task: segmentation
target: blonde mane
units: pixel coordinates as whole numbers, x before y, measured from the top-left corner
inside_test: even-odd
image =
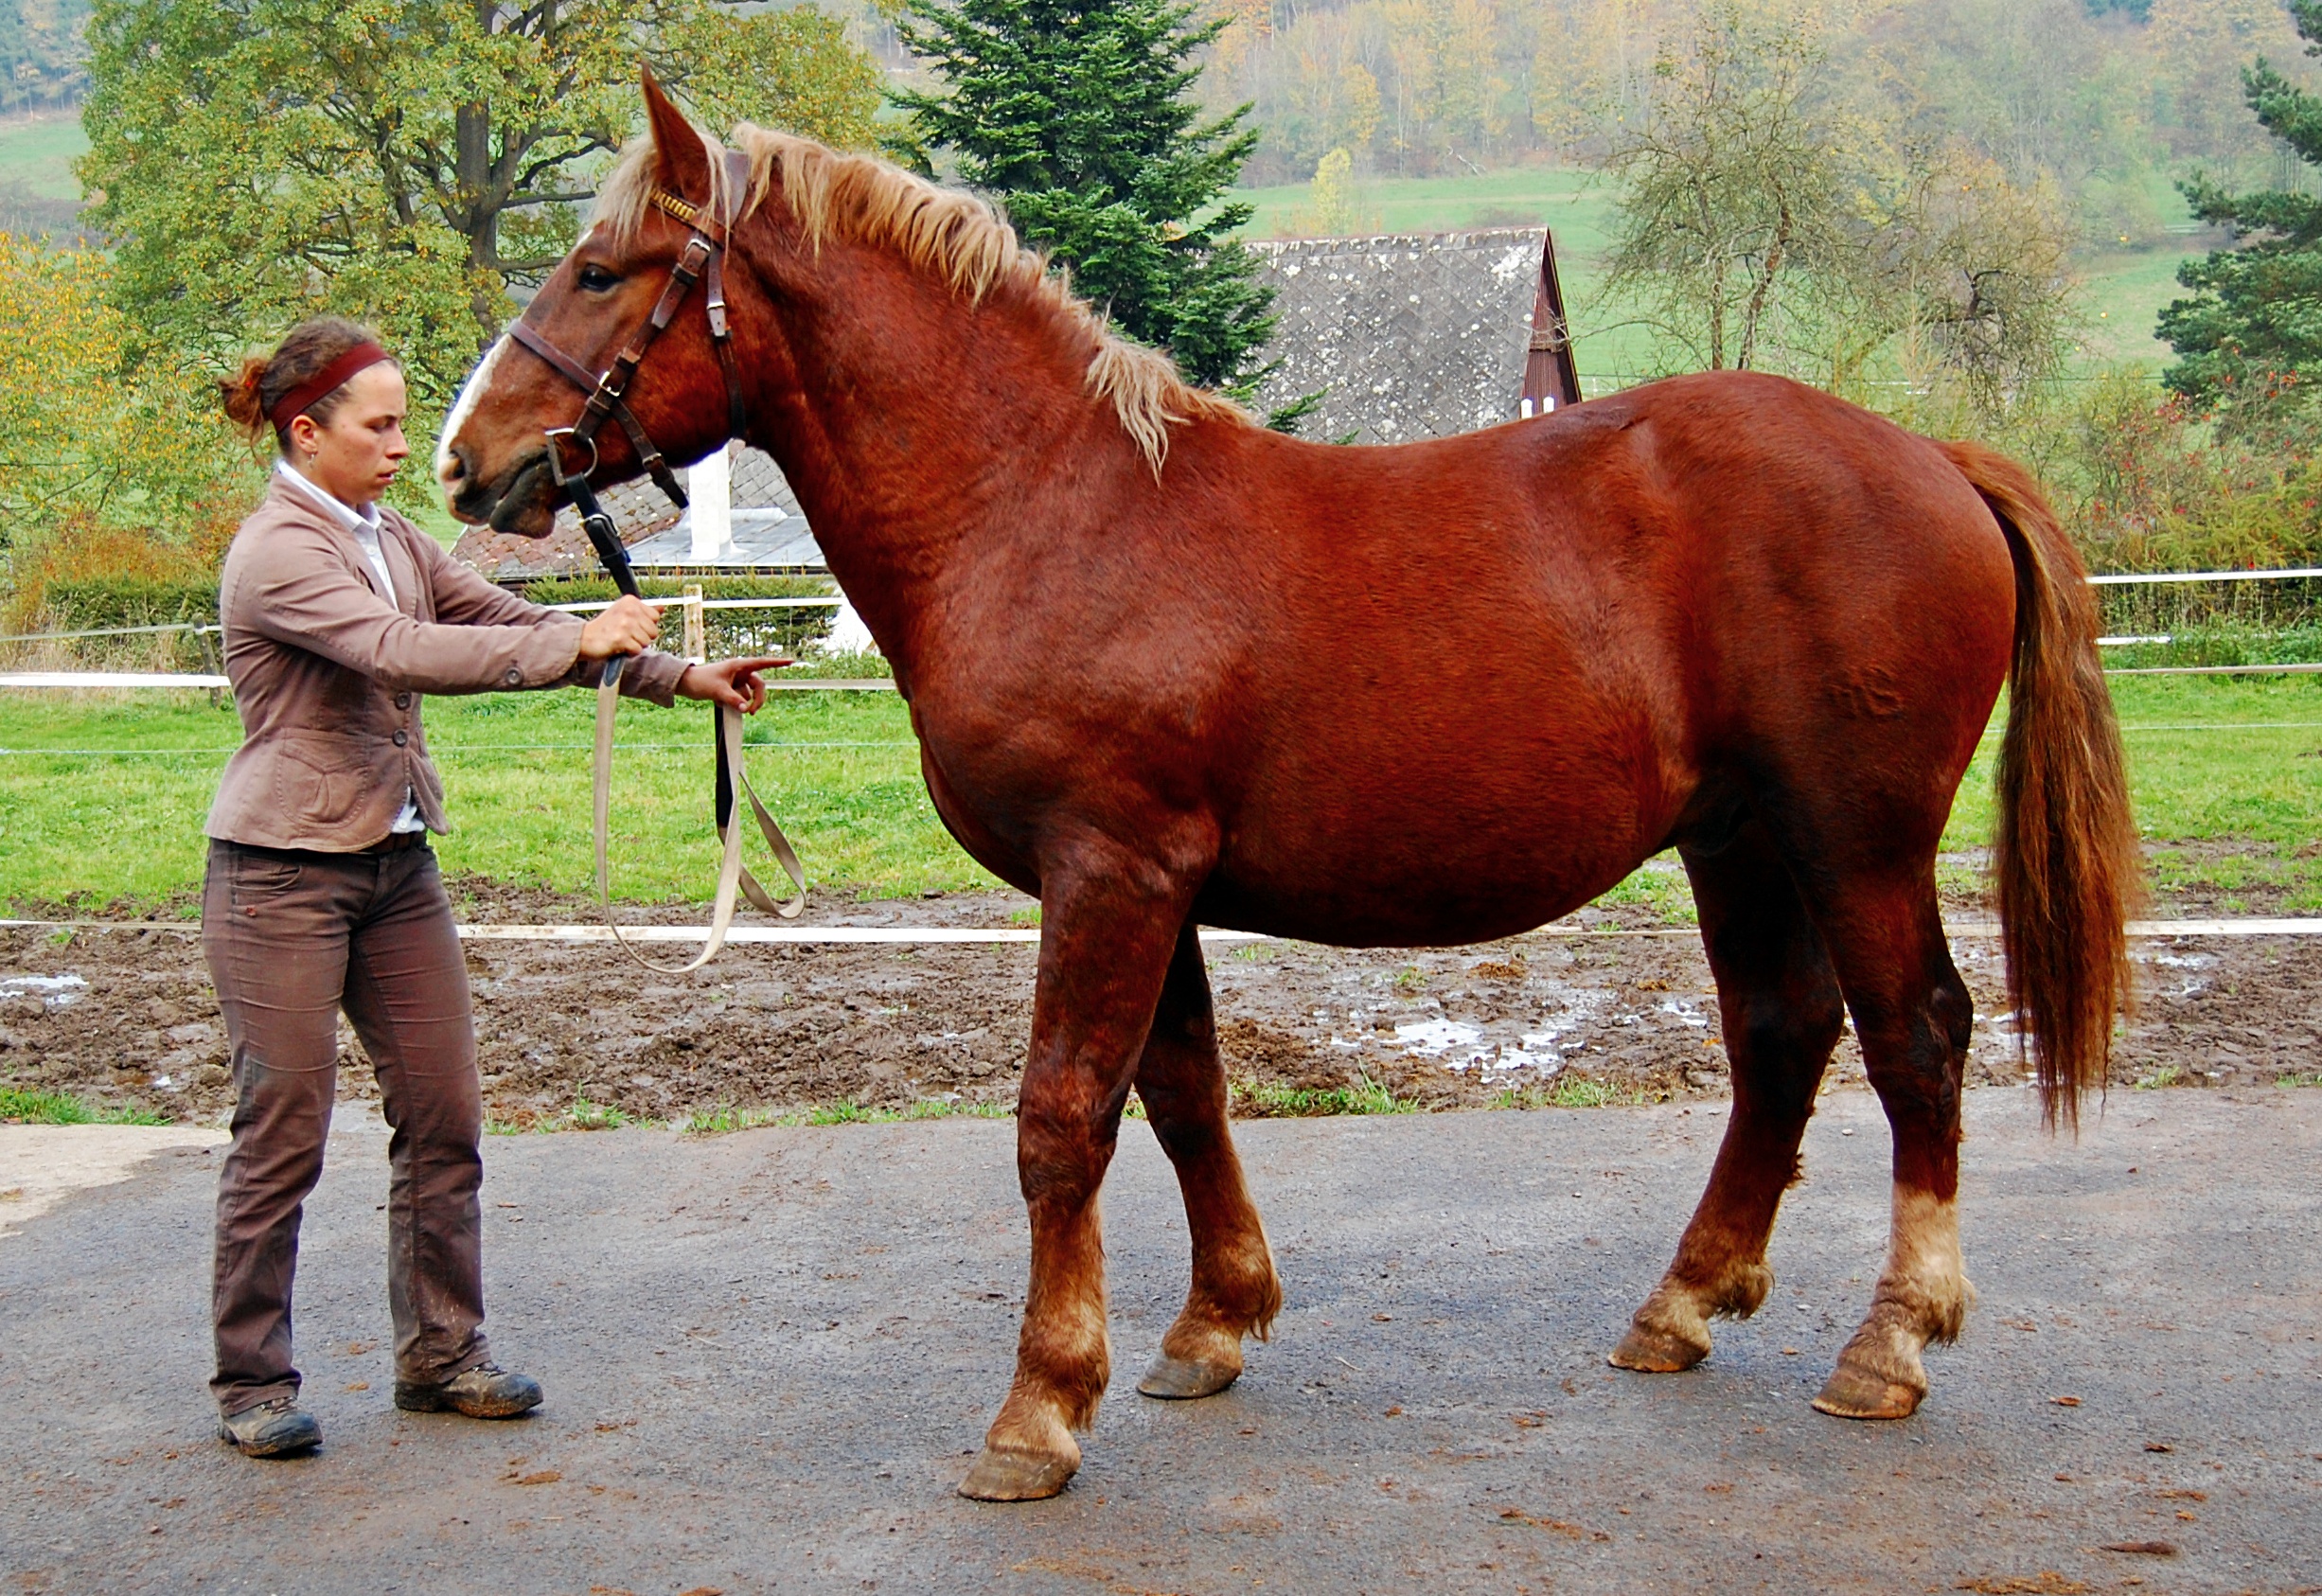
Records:
[[[741,220],[753,213],[776,187],[810,242],[835,238],[888,248],[913,269],[939,277],[972,305],[999,287],[1012,287],[1089,340],[1092,349],[1085,379],[1090,391],[1111,401],[1121,425],[1159,475],[1168,446],[1168,427],[1202,417],[1253,426],[1250,413],[1226,397],[1184,382],[1167,355],[1119,337],[1038,255],[1022,247],[1009,223],[978,195],[941,187],[874,157],[832,151],[817,142],[743,123],[732,136],[748,157],[747,192],[735,197],[720,144],[707,136],[714,210]],[[599,191],[594,220],[619,239],[634,234],[651,207],[653,151],[649,139],[634,142]]]

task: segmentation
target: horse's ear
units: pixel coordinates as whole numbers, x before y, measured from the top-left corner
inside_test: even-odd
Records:
[[[655,153],[656,181],[661,187],[674,194],[698,199],[709,193],[710,180],[708,154],[701,135],[660,86],[649,67],[643,69],[642,85]]]

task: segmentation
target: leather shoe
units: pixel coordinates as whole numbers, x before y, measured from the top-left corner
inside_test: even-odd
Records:
[[[249,1458],[277,1458],[310,1450],[321,1445],[321,1428],[315,1418],[298,1409],[294,1397],[284,1396],[261,1403],[221,1419],[219,1437]]]
[[[393,1399],[399,1409],[420,1412],[451,1410],[474,1418],[506,1418],[518,1416],[540,1405],[545,1395],[539,1382],[527,1376],[504,1371],[490,1362],[473,1367],[443,1382],[432,1384],[397,1380]]]

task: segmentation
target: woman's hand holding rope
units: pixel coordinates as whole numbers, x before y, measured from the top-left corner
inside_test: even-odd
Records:
[[[637,654],[652,647],[659,636],[662,607],[649,604],[632,595],[625,595],[584,625],[578,647],[578,658],[598,663],[618,655]]]
[[[766,701],[766,688],[758,673],[793,663],[783,657],[760,656],[690,665],[674,687],[678,696],[726,705],[746,714],[755,713]],[[578,658],[592,662],[641,652],[654,645],[660,632],[662,607],[627,594],[584,625],[578,647]]]

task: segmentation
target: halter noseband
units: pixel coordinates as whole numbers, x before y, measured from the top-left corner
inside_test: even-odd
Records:
[[[603,372],[594,374],[555,346],[531,320],[529,308],[509,328],[510,337],[588,395],[575,424],[546,430],[550,473],[560,494],[571,500],[616,581],[627,576],[625,553],[589,482],[598,464],[596,435],[609,418],[619,423],[655,484],[679,510],[688,507],[688,497],[655,444],[626,403],[626,391],[654,340],[669,326],[696,282],[706,280],[706,314],[724,381],[728,404],[729,438],[744,434],[746,413],[736,359],[731,344],[721,267],[732,219],[706,219],[700,207],[656,187],[647,196],[651,204],[685,225],[692,232],[650,316]],[[746,156],[728,152],[729,193],[738,194],[747,179]],[[565,469],[565,443],[585,447],[587,464],[576,472]],[[625,592],[633,590],[633,580],[619,582]]]

